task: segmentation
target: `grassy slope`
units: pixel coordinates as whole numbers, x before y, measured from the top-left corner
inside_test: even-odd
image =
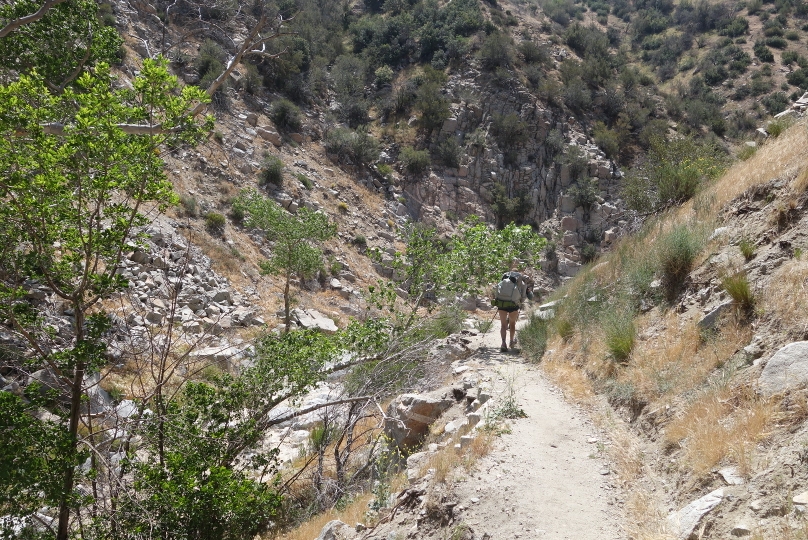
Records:
[[[804,210],[808,172],[803,154],[808,142],[806,126],[802,121],[759,149],[749,160],[737,163],[692,201],[656,219],[559,291],[555,298],[563,300],[549,329],[550,338],[543,362],[545,371],[574,397],[584,402],[602,394],[632,425],[644,451],[641,462],[624,468],[623,480],[636,488],[629,506],[636,513],[637,537],[652,537],[665,529],[658,507],[646,503],[651,477],[665,481],[663,506],[678,507],[725,483],[714,472],[722,466],[734,466],[750,485],[740,493],[741,504],[707,520],[710,537],[724,537],[758,491],[786,517],[766,520],[756,533],[768,538],[797,530],[789,505],[772,499],[788,501],[790,490],[799,493],[806,469],[800,465],[783,487],[783,472],[804,443],[806,400],[804,391],[764,400],[754,389],[763,364],[754,361],[758,356],[764,360],[786,343],[805,338],[808,262],[801,252],[808,248],[808,221]],[[660,246],[682,224],[699,247],[689,273],[675,295],[666,301],[654,281],[664,276]],[[752,311],[728,310],[712,333],[700,331],[696,324],[704,313],[729,298],[724,275],[745,275],[755,299]],[[614,333],[631,334],[633,347],[625,358],[617,357],[610,341]],[[619,314],[625,328],[615,330],[615,306],[628,306]],[[738,245],[745,239],[753,245],[751,256],[745,257]]]

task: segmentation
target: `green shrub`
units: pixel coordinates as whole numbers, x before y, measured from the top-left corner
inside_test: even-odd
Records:
[[[778,119],[770,122],[767,126],[767,132],[772,136],[776,138],[790,125],[790,121],[786,119]]]
[[[303,173],[299,173],[295,175],[297,179],[305,188],[305,189],[309,190],[313,189],[314,185],[311,179]]]
[[[722,286],[740,309],[745,312],[751,311],[754,306],[755,302],[754,294],[745,272],[740,272],[735,274],[729,275],[722,278]]]
[[[789,100],[784,92],[775,92],[764,97],[761,101],[766,108],[769,114],[775,115],[785,110],[789,104]]]
[[[567,194],[574,199],[576,207],[580,206],[587,210],[595,203],[600,191],[598,181],[597,179],[591,179],[587,177],[583,177],[577,181],[577,183],[570,188]]]
[[[195,197],[190,195],[180,195],[180,202],[183,208],[184,214],[189,217],[196,217],[198,209],[197,205],[197,201]]]
[[[386,65],[382,65],[375,71],[376,83],[377,87],[381,87],[385,85],[390,83],[393,79],[394,75],[393,69]]]
[[[719,149],[712,144],[698,142],[691,138],[684,138],[668,141],[663,138],[653,138],[645,162],[629,171],[624,181],[623,194],[629,208],[642,212],[660,210],[674,204],[680,204],[692,198],[704,182],[717,176],[722,170],[722,161],[719,157]]]
[[[763,62],[773,62],[774,58],[773,54],[769,48],[762,42],[756,42],[753,48],[753,51],[756,57]]]
[[[492,130],[494,136],[501,149],[505,150],[513,148],[524,141],[527,135],[528,127],[526,123],[520,119],[518,115],[514,113],[510,113],[505,115],[494,115],[493,119]]]
[[[754,256],[755,252],[755,246],[754,242],[750,240],[747,236],[743,236],[739,243],[739,248],[742,254],[746,260],[750,260]]]
[[[360,234],[358,234],[353,238],[353,243],[361,247],[363,247],[367,245],[367,240],[365,236]]]
[[[283,182],[283,172],[284,166],[283,162],[279,157],[272,155],[267,155],[262,162],[262,169],[260,175],[260,177],[262,184],[271,184],[280,187]]]
[[[432,82],[427,82],[418,89],[415,101],[415,107],[421,111],[421,124],[425,129],[430,130],[441,127],[444,121],[450,116],[449,101],[447,97],[442,94],[440,84]]]
[[[633,318],[633,314],[630,310],[624,309],[613,309],[607,311],[602,319],[602,323],[605,335],[605,341],[610,357],[617,362],[623,362],[627,360],[635,344],[636,333],[636,329]]]
[[[406,146],[401,149],[399,156],[399,159],[407,172],[411,174],[422,174],[430,164],[430,159],[429,152],[425,150],[416,150],[410,146]]]
[[[582,246],[580,255],[582,262],[586,264],[594,261],[597,257],[598,253],[598,249],[595,244],[587,242]]]
[[[518,340],[521,345],[524,356],[531,362],[540,362],[546,349],[548,337],[548,322],[532,313],[529,319],[528,323],[518,330]]]
[[[280,129],[288,131],[299,131],[302,126],[301,115],[300,109],[293,103],[287,99],[281,99],[273,103],[269,116],[275,125]]]
[[[594,130],[594,140],[597,145],[605,154],[609,159],[614,159],[618,156],[620,149],[620,140],[617,132],[608,128],[603,122],[599,121],[595,123]]]
[[[659,239],[657,243],[658,265],[664,293],[668,301],[673,301],[691,270],[694,261],[701,249],[703,244],[702,234],[693,230],[687,225],[678,225]]]
[[[446,167],[455,168],[459,168],[462,153],[457,141],[453,136],[449,136],[441,141],[438,145],[437,150],[438,155],[442,162]]]
[[[336,156],[341,160],[348,160],[355,163],[364,164],[368,164],[378,159],[379,154],[378,141],[366,131],[361,129],[356,131],[346,128],[337,128],[327,132],[324,143],[327,152]]]
[[[738,152],[738,157],[741,161],[745,161],[751,157],[756,153],[757,147],[753,146],[743,145]]]
[[[224,232],[226,221],[225,215],[219,213],[213,212],[208,212],[205,216],[205,225],[208,230],[213,234],[220,235]]]
[[[512,66],[514,62],[514,56],[512,40],[507,34],[500,32],[494,32],[484,39],[479,53],[482,64],[485,69],[492,71],[499,67],[507,68]]]
[[[213,81],[224,69],[224,64],[227,59],[227,55],[223,48],[217,43],[207,38],[200,47],[199,52],[194,64],[200,78],[199,85],[202,88],[208,88]]]

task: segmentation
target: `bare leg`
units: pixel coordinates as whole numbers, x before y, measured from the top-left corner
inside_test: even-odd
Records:
[[[501,323],[501,327],[500,331],[502,344],[501,347],[505,348],[507,347],[506,343],[506,339],[508,324],[508,313],[503,310],[499,310],[498,312]]]
[[[519,315],[519,311],[515,311],[508,314],[509,316],[510,341],[510,347],[513,348],[515,341],[515,337],[516,323]],[[503,333],[503,344],[504,342],[504,331]]]

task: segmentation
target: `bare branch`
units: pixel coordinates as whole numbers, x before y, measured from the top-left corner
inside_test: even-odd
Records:
[[[280,424],[313,411],[328,407],[349,403],[365,401],[371,401],[373,397],[367,396],[352,398],[347,398],[342,400],[332,401],[315,405],[310,407],[293,412],[288,415],[266,421],[265,427],[270,427],[274,425]]]
[[[28,24],[35,22],[42,18],[52,7],[64,1],[65,0],[46,0],[46,2],[42,5],[38,11],[33,14],[18,18],[7,23],[6,26],[0,29],[0,39],[5,37],[22,26]]]

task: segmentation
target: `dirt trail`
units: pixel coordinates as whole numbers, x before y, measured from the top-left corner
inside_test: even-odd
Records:
[[[466,364],[484,378],[489,378],[498,402],[510,391],[515,392],[516,401],[528,417],[510,421],[510,432],[499,437],[494,451],[480,460],[474,472],[456,487],[462,520],[473,528],[476,538],[485,538],[486,532],[491,539],[512,538],[607,540],[627,538],[618,527],[621,512],[616,502],[621,496],[617,488],[604,449],[609,444],[606,436],[592,422],[585,411],[565,401],[560,391],[547,381],[536,366],[526,363],[517,350],[506,353],[499,352],[499,321],[486,334],[475,337],[471,345],[479,350]]]

